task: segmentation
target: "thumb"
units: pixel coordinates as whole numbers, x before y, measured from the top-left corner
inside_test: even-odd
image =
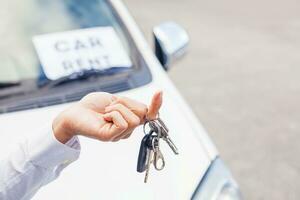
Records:
[[[157,116],[160,108],[162,104],[162,98],[163,94],[162,91],[159,91],[157,92],[153,95],[151,103],[149,107],[147,115],[147,119],[151,120],[156,119]]]

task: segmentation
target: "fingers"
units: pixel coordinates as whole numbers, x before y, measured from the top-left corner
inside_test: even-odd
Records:
[[[156,119],[160,108],[162,104],[162,93],[161,91],[154,93],[149,109],[147,113],[147,108],[145,108],[145,105],[136,101],[124,97],[120,98],[119,97],[117,101],[121,103],[118,103],[114,102],[114,104],[110,106],[107,107],[105,111],[107,112],[116,111],[120,112],[125,120],[127,121],[128,125],[128,130],[123,133],[123,134],[118,136],[114,138],[114,141],[118,141],[120,139],[125,139],[129,137],[134,129],[141,123],[143,123],[145,119],[146,114],[147,115],[147,119]]]
[[[162,104],[162,92],[160,91],[155,93],[150,104],[149,109],[147,109],[147,106],[137,101],[124,97],[116,97],[111,104],[105,107],[105,114],[103,116],[105,120],[110,123],[105,124],[101,131],[101,136],[100,140],[109,141],[116,141],[130,137],[133,131],[136,127],[144,122],[146,118],[151,120],[157,118],[158,113],[160,108]]]
[[[147,119],[151,120],[156,118],[159,112],[159,110],[162,104],[162,91],[158,91],[160,92],[156,92],[153,97],[150,105],[149,108],[147,115]]]
[[[140,123],[140,118],[130,110],[128,108],[121,104],[114,104],[116,105],[112,105],[105,108],[105,112],[108,113],[104,115],[104,119],[108,121],[108,122],[112,122],[112,125],[106,129],[105,138],[111,141],[117,141],[123,138],[127,138],[131,135],[133,131]]]
[[[146,116],[148,110],[146,105],[137,101],[133,100],[129,98],[123,97],[117,97],[117,99],[112,103],[109,105],[121,104],[128,108],[131,111],[140,118],[140,119],[141,124],[144,120]]]
[[[101,132],[101,137],[100,139],[104,141],[111,141],[115,138],[122,135],[128,128],[128,124],[127,122],[120,113],[116,111],[112,111],[112,112],[104,114],[103,117],[106,121],[110,122],[112,123],[107,123],[105,127]]]
[[[138,126],[140,123],[140,118],[130,110],[128,108],[121,104],[114,104],[116,105],[112,105],[105,108],[105,112],[108,113],[114,111],[118,111],[123,117],[127,122],[128,124],[128,128],[132,128]]]
[[[123,138],[128,138],[136,127],[141,123],[140,118],[130,110],[128,108],[121,104],[117,104],[113,105],[106,107],[105,112],[110,112],[115,111],[119,112],[126,121],[128,123],[128,127],[127,130],[120,135],[113,139],[115,140],[112,141],[116,141]]]

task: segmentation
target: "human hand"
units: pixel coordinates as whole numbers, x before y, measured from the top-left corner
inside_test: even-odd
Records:
[[[158,92],[154,94],[152,101],[148,109],[146,105],[137,101],[125,97],[121,97],[107,93],[101,92],[89,94],[72,106],[58,115],[53,122],[52,126],[55,137],[61,142],[65,143],[71,139],[74,135],[81,135],[103,141],[116,141],[128,138],[132,133],[134,129],[145,121],[145,119],[152,119],[156,118],[162,103],[162,92]]]

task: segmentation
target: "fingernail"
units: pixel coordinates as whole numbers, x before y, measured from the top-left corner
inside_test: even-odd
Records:
[[[159,95],[160,99],[162,99],[163,93],[162,91],[159,91]]]
[[[113,105],[117,102],[118,98],[117,96],[112,96],[111,101],[109,105]]]
[[[158,98],[156,99],[161,101],[162,100],[163,92],[161,91],[159,91],[155,94],[157,94],[156,98]]]
[[[109,115],[108,114],[104,114],[103,116],[104,120],[109,121],[111,121],[111,119]]]

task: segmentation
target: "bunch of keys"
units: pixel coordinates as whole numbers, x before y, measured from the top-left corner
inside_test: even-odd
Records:
[[[162,153],[160,150],[160,139],[162,139],[168,144],[171,149],[176,155],[178,154],[178,150],[177,148],[169,136],[168,132],[170,131],[168,129],[162,120],[158,117],[157,119],[153,120],[149,120],[145,122],[144,127],[144,131],[145,135],[142,140],[141,142],[138,159],[137,166],[137,171],[141,173],[146,171],[144,181],[146,183],[148,179],[150,167],[152,163],[157,171],[162,170],[165,166],[165,161]],[[150,130],[147,134],[146,130],[146,126],[149,125]]]

